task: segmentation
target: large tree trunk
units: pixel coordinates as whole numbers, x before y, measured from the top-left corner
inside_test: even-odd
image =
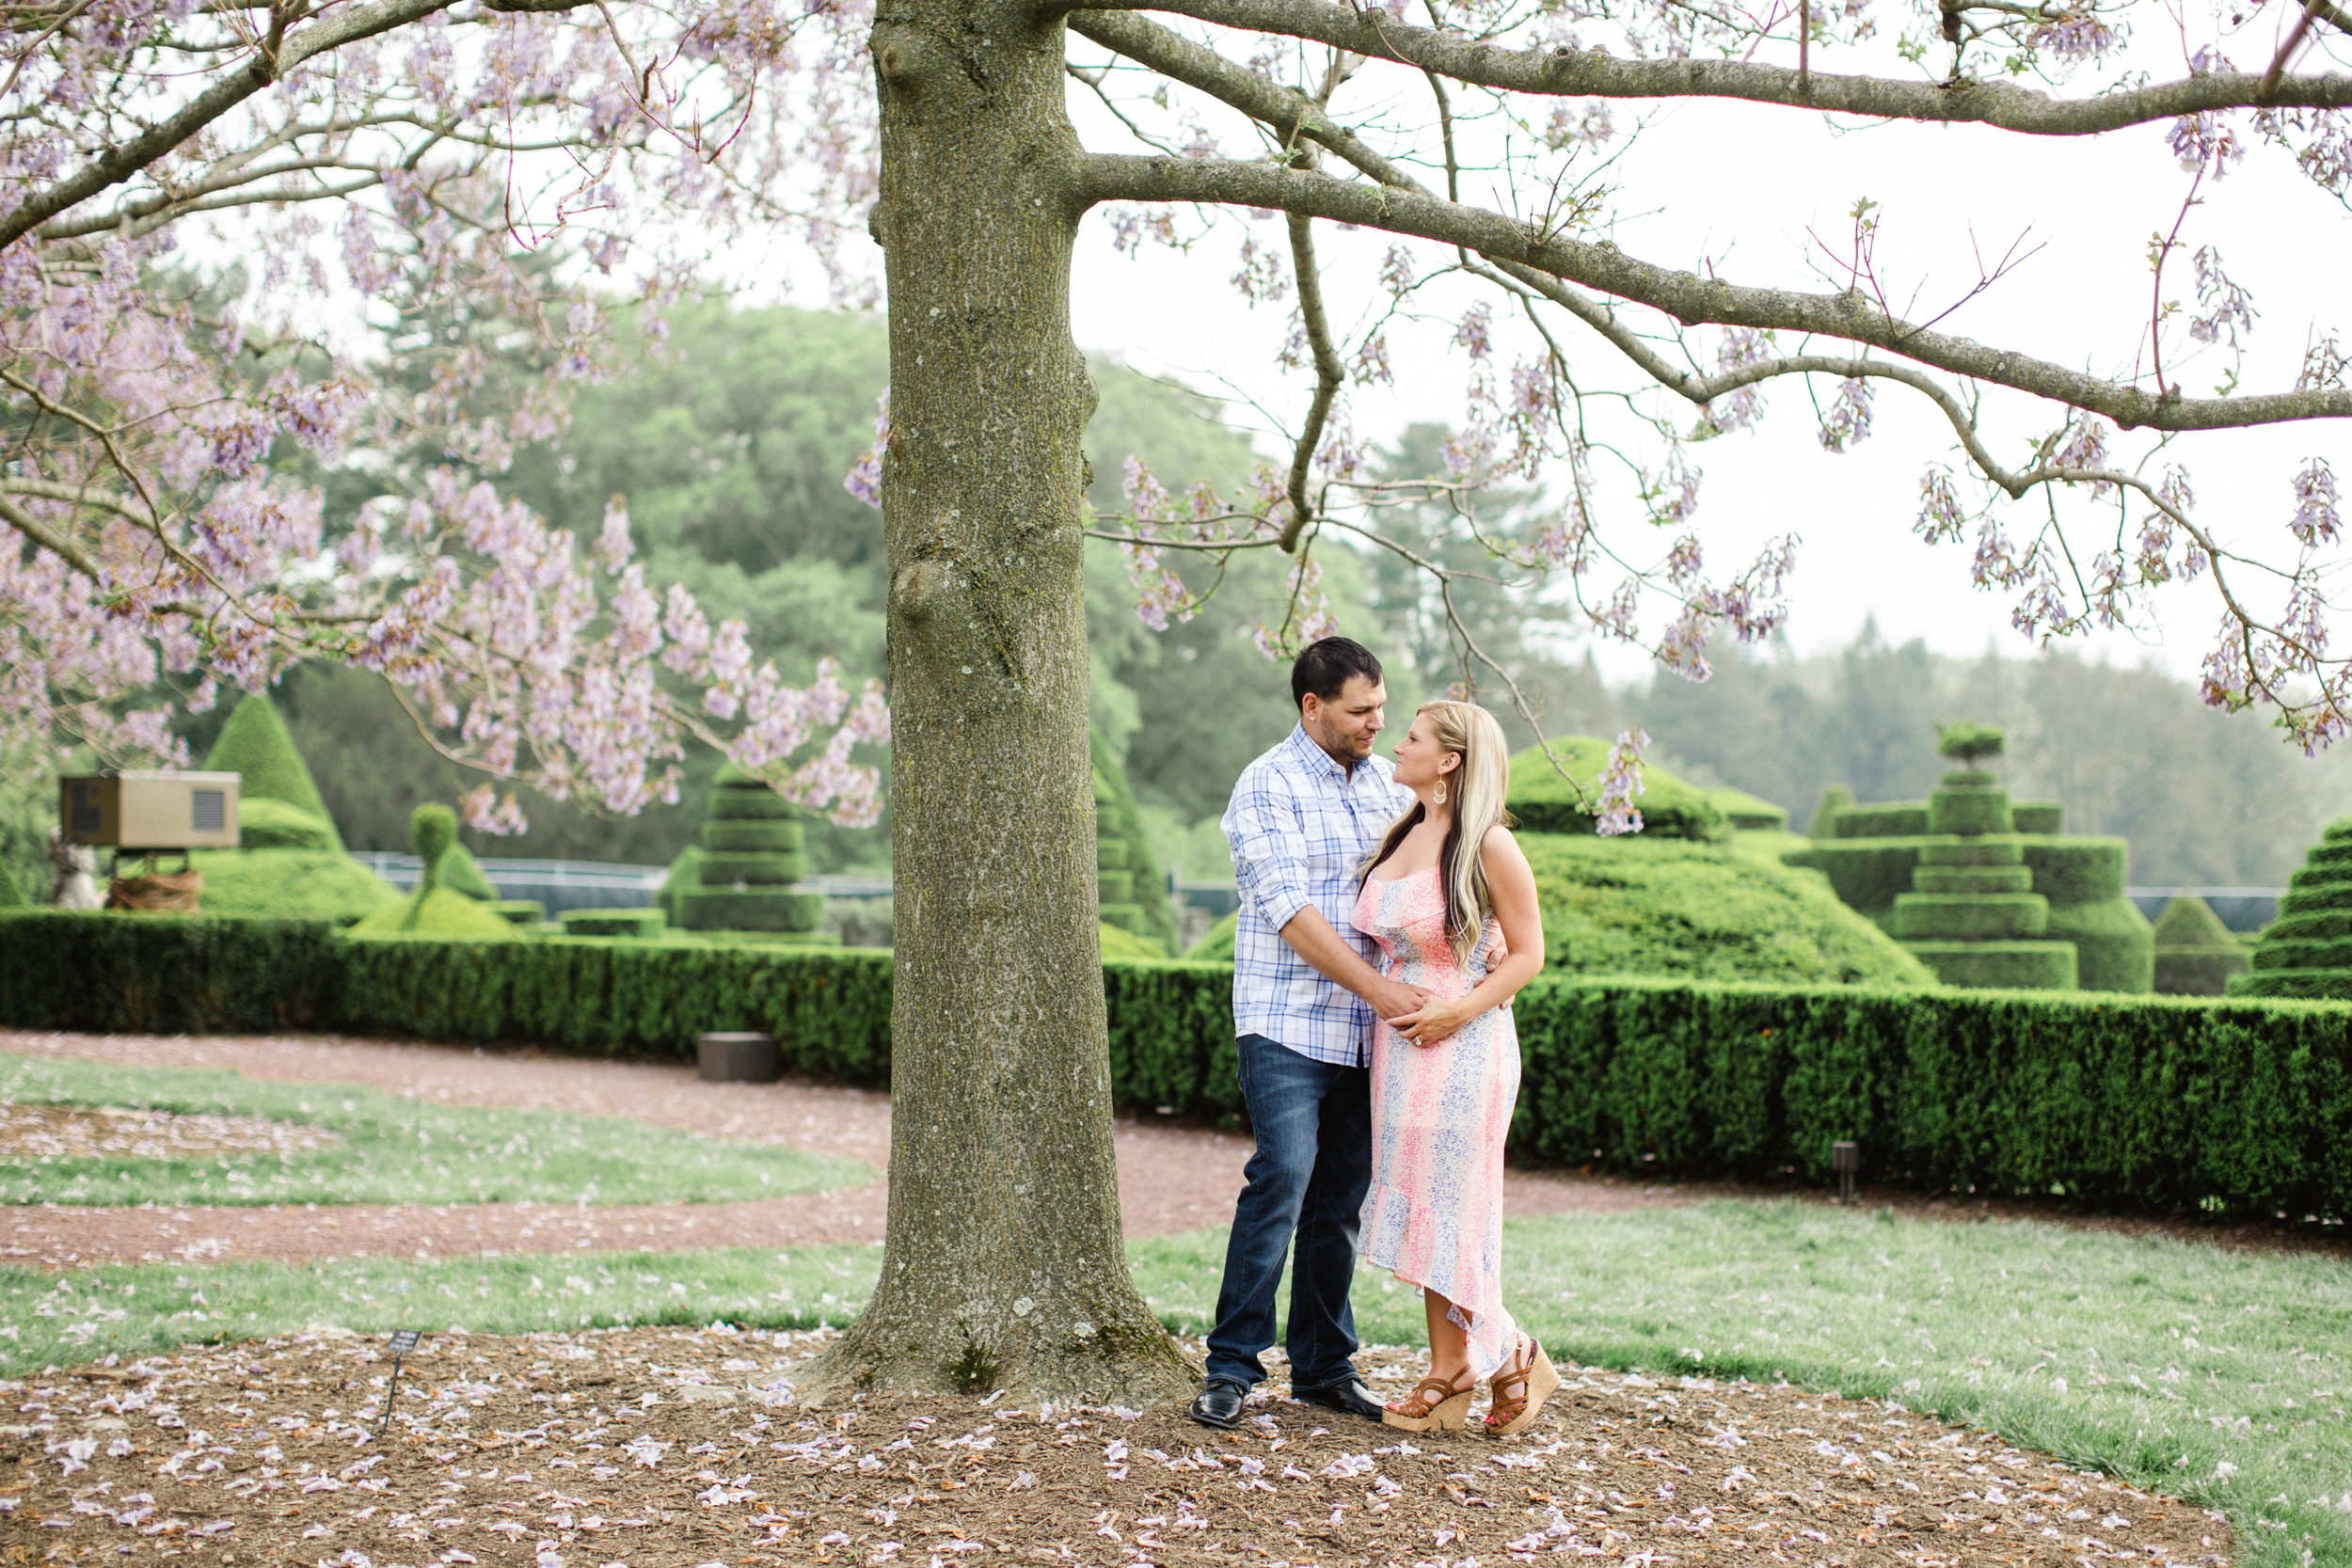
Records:
[[[1183,1392],[1190,1376],[1126,1273],[1116,1190],[1104,1007],[1098,946],[1086,642],[1081,594],[1082,432],[1094,405],[1093,385],[1069,334],[1068,273],[1078,218],[1077,140],[1064,111],[1062,25],[1004,0],[915,0],[883,9],[871,43],[881,87],[883,185],[872,230],[885,248],[894,387],[882,494],[889,555],[896,963],[891,1184],[886,1256],[875,1295],[812,1383],[817,1394],[850,1386],[1129,1402]]]

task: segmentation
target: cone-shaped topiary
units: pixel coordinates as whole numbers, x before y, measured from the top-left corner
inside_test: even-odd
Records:
[[[2249,954],[2201,898],[2185,894],[2170,900],[2154,927],[2153,990],[2168,994],[2221,995],[2232,979],[2249,971]]]
[[[2352,816],[2329,823],[2320,843],[2308,851],[2305,865],[2290,875],[2288,890],[2279,899],[2278,917],[2265,928],[2252,953],[2250,972],[2231,986],[2232,993],[2281,997],[2352,999]]]
[[[826,904],[824,894],[795,888],[804,874],[803,828],[796,808],[767,784],[727,763],[715,777],[700,844],[681,852],[657,898],[672,926],[690,930],[741,930],[787,934],[815,942],[831,938],[820,930]]]
[[[233,771],[241,774],[240,800],[277,800],[310,814],[326,826],[331,848],[342,849],[343,845],[307,767],[280,716],[263,692],[247,692],[233,709],[202,766],[207,771]]]
[[[461,844],[453,844],[440,862],[439,884],[450,891],[485,903],[500,900],[500,891],[488,880],[469,850]]]

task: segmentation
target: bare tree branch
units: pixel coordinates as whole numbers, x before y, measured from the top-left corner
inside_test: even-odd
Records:
[[[82,201],[125,181],[198,136],[206,126],[318,54],[403,26],[446,8],[451,0],[373,0],[310,24],[271,47],[258,45],[249,60],[142,135],[111,148],[78,171],[37,194],[0,219],[0,248],[6,247]],[[567,10],[587,0],[531,0],[514,9]]]
[[[1288,222],[1302,321],[1317,374],[1317,385],[1307,419],[1296,440],[1287,484],[1293,514],[1280,536],[1280,546],[1286,553],[1294,551],[1301,531],[1314,515],[1307,495],[1307,477],[1331,407],[1343,381],[1343,370],[1326,315],[1309,217],[1293,213]]]
[[[1081,161],[1081,197],[1087,200],[1184,201],[1266,208],[1432,239],[1654,309],[1685,325],[1716,324],[1816,334],[1874,347],[1907,359],[2104,415],[2122,427],[2178,431],[2231,428],[2352,416],[2352,389],[2313,388],[2295,392],[2210,399],[2155,395],[2018,353],[1918,328],[1880,309],[1857,290],[1831,296],[1738,285],[1639,261],[1608,243],[1587,244],[1485,210],[1392,187],[1379,188],[1268,164],[1095,154]],[[1613,340],[1623,349],[1639,341],[1597,302],[1584,301],[1588,321],[1613,323]]]
[[[1146,7],[1240,30],[1304,38],[1368,57],[1391,60],[1473,85],[1536,95],[1617,99],[1719,98],[1921,122],[1975,123],[2037,135],[2084,135],[2203,112],[2260,105],[2327,108],[2352,106],[2352,73],[2285,77],[2267,100],[2260,98],[2260,74],[2219,71],[2080,100],[2055,99],[2003,80],[1931,82],[1800,71],[1750,61],[1687,58],[1620,60],[1597,50],[1542,52],[1503,48],[1459,33],[1412,26],[1372,8],[1351,8],[1313,0],[1153,0]],[[1089,4],[1087,9],[1127,9]]]

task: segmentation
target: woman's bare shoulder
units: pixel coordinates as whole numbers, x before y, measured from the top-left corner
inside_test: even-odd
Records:
[[[1482,858],[1498,857],[1507,861],[1524,862],[1524,854],[1518,845],[1513,831],[1498,823],[1487,828],[1480,846]]]

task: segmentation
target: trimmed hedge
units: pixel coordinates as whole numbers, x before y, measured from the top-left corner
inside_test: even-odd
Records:
[[[1511,1139],[1518,1157],[1700,1177],[1826,1176],[1832,1140],[1858,1140],[1867,1169],[1930,1186],[2064,1195],[2095,1202],[2352,1215],[2352,1006],[2341,1004],[1545,977],[1526,989],[1515,1007],[1525,1071]],[[528,1040],[579,1052],[689,1054],[702,1030],[760,1028],[777,1035],[792,1069],[869,1084],[888,1081],[891,958],[881,952],[587,941],[485,944],[340,941],[326,924],[34,911],[0,915],[0,1021],[17,1027],[209,1031],[331,1027],[459,1040]],[[1216,1117],[1239,1114],[1227,965],[1164,961],[1105,965],[1114,1094],[1122,1102]]]
[[[0,1022],[15,1028],[102,1032],[174,1033],[248,1033],[333,1026],[342,954],[331,921],[243,916],[170,917],[34,909],[0,912]]]

